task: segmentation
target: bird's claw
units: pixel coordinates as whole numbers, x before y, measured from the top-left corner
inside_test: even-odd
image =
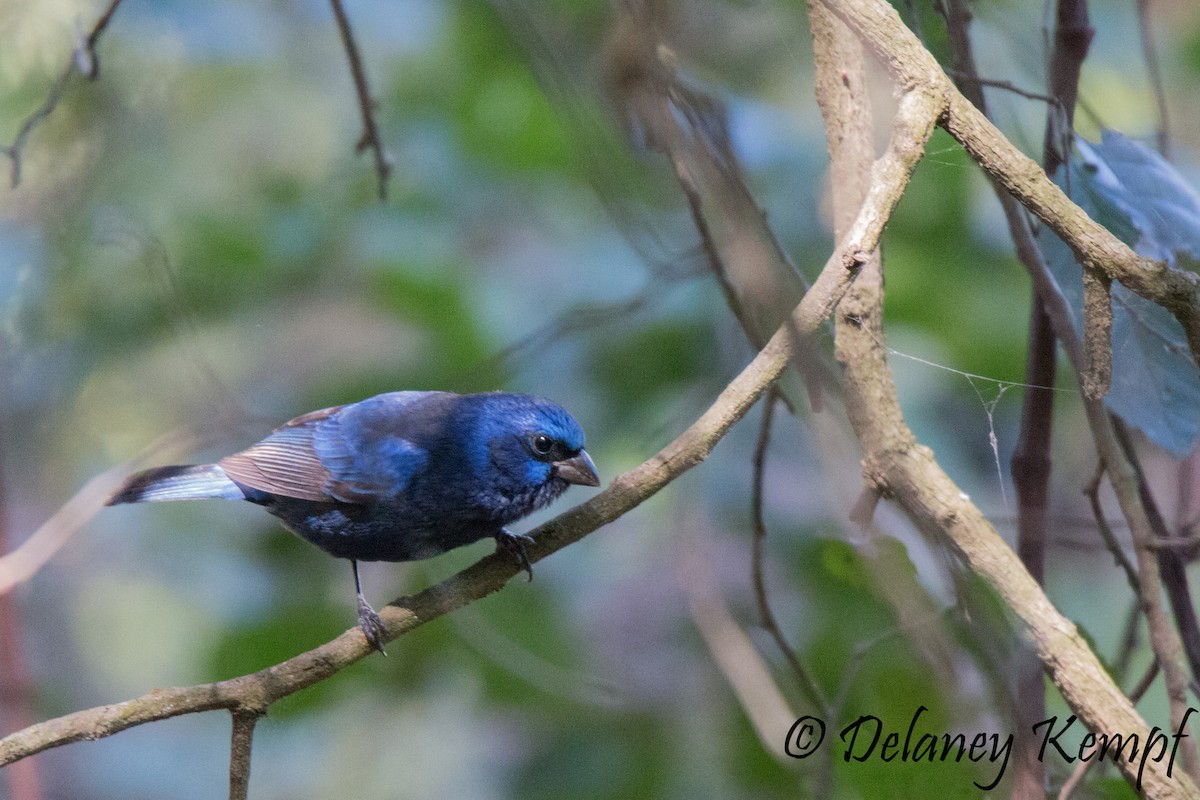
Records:
[[[528,558],[526,544],[533,544],[535,540],[527,534],[515,534],[503,529],[496,535],[497,545],[497,551],[502,551],[509,554],[528,575],[528,581],[532,581],[533,577],[531,564]]]
[[[387,631],[386,626],[382,619],[360,595],[358,602],[357,610],[359,627],[372,647],[386,657],[383,643],[383,639]]]

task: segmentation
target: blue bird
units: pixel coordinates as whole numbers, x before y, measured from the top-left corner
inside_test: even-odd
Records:
[[[357,561],[404,561],[425,559],[490,536],[533,577],[524,546],[530,537],[508,532],[505,526],[549,504],[573,484],[597,487],[599,480],[580,426],[559,404],[533,396],[497,392],[463,395],[444,392],[403,391],[382,394],[356,403],[315,411],[291,420],[253,446],[211,464],[157,467],[131,476],[106,504],[217,498],[248,501],[264,507],[293,532],[336,557],[351,560],[358,602],[358,623],[371,645],[382,652],[383,622],[363,597]]]

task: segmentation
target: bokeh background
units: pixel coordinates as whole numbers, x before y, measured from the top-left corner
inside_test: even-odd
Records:
[[[526,391],[558,399],[581,421],[604,481],[643,461],[687,426],[753,354],[710,274],[667,163],[625,149],[594,78],[612,12],[605,2],[347,1],[395,169],[382,203],[369,156],[354,154],[362,128],[345,55],[326,2],[125,2],[99,44],[100,80],[75,80],[24,147],[21,185],[0,190],[0,481],[5,549],[15,548],[95,476],[122,464],[209,460],[247,445],[295,414],[399,388]],[[751,640],[793,713],[810,710],[794,676],[759,624],[752,594],[750,488],[757,410],[703,464],[632,513],[536,566],[536,576],[419,630],[326,682],[277,704],[256,729],[252,798],[786,798],[828,789],[837,797],[973,796],[993,767],[792,761],[763,741],[695,616],[721,607]],[[290,535],[254,506],[212,502],[104,509],[8,598],[0,734],[25,712],[40,720],[166,686],[218,680],[259,669],[329,640],[354,622],[350,569]],[[884,505],[875,531],[860,531],[846,517],[859,491],[857,452],[836,398],[815,418],[778,413],[766,480],[766,584],[782,629],[842,713],[828,735],[864,712],[902,728],[922,703],[930,729],[1007,732],[1005,669],[1014,641],[1008,622],[944,555]],[[1008,536],[1015,511],[1007,460],[1016,441],[1020,386],[1024,356],[1028,287],[987,184],[953,143],[938,133],[886,236],[887,330],[904,407],[917,434]],[[812,91],[811,51],[802,3],[682,0],[665,19],[682,70],[727,105],[734,148],[782,246],[811,278],[830,252],[823,134]],[[228,763],[228,715],[176,718],[34,758],[43,798],[206,798],[224,795]],[[1048,593],[1110,659],[1118,650],[1130,604],[1125,581],[1099,543],[1080,491],[1096,465],[1067,375],[1055,432],[1055,537]],[[78,0],[0,0],[0,141],[8,142],[42,99],[100,8]],[[1096,38],[1083,75],[1080,130],[1094,137],[1100,123],[1151,142],[1159,122],[1138,42],[1134,2],[1092,2]],[[1200,69],[1200,13],[1186,0],[1152,4],[1177,167],[1194,175]],[[975,32],[981,71],[1035,91],[1044,89],[1044,4],[1011,0],[977,4]],[[365,565],[366,592],[376,605],[439,581],[491,551],[485,542],[425,563]],[[1001,127],[1031,155],[1040,153],[1044,105],[990,89]],[[939,54],[945,38],[934,11],[919,2],[923,34]],[[884,135],[891,88],[877,76],[877,115]],[[1160,691],[1141,705],[1151,722],[1166,723]],[[586,499],[590,490],[572,489],[556,509]],[[1114,796],[1131,796],[1118,779],[1101,785]]]

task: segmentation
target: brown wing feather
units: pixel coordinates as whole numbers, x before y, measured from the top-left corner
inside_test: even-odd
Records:
[[[217,462],[228,476],[239,483],[258,490],[294,498],[317,501],[329,501],[333,499],[326,489],[330,475],[319,459],[313,447],[312,436],[317,426],[341,407],[334,407],[308,413],[292,420],[278,428],[263,440],[247,449],[224,458]]]

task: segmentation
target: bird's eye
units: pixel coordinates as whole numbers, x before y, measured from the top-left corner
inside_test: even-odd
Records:
[[[554,442],[550,437],[544,434],[537,434],[532,439],[532,446],[534,451],[540,455],[545,455],[549,454],[553,447]]]

